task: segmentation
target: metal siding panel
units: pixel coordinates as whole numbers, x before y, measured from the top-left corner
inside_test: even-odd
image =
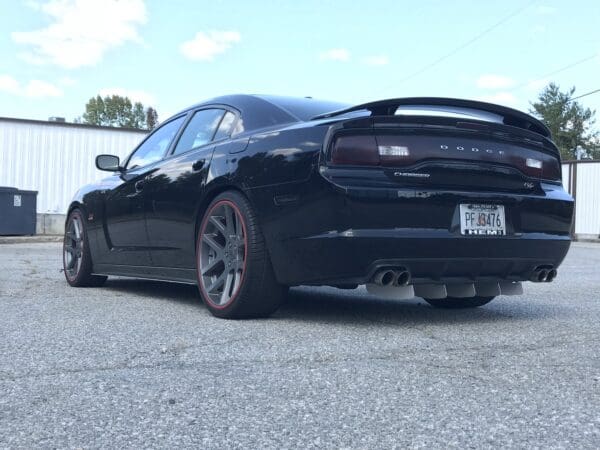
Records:
[[[576,205],[575,232],[577,234],[600,235],[600,162],[596,163],[584,163],[578,164],[577,170]]]
[[[65,213],[73,195],[80,187],[101,178],[106,177],[108,173],[96,170],[94,162],[95,156],[102,153],[113,153],[123,158],[129,154],[146,135],[129,131],[119,130],[84,128],[45,124],[22,123],[0,120],[0,186],[12,186],[26,190],[38,190],[37,210],[41,213],[50,212]]]

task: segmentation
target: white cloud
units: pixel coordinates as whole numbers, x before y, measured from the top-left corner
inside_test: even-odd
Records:
[[[511,93],[502,91],[503,92],[499,92],[492,94],[486,95],[479,97],[479,100],[491,103],[494,103],[513,107],[519,103],[518,99]]]
[[[21,59],[33,64],[51,64],[70,69],[86,66],[92,66],[100,62],[107,50],[121,45],[127,42],[142,42],[136,28],[147,21],[146,7],[143,0],[49,0],[43,3],[37,2],[28,2],[32,9],[43,13],[51,19],[49,25],[38,30],[13,32],[11,36],[14,42],[27,46],[27,50],[20,54]]]
[[[339,61],[346,62],[350,60],[350,53],[347,49],[341,48],[334,48],[321,53],[320,55],[320,59],[323,60]]]
[[[99,95],[103,97],[107,96],[116,95],[123,97],[127,97],[134,102],[138,102],[142,103],[146,107],[156,105],[156,101],[155,97],[151,94],[147,92],[139,90],[129,90],[122,88],[104,88],[99,91]]]
[[[0,75],[0,92],[3,92],[18,96],[34,98],[55,97],[59,97],[63,95],[63,91],[54,84],[40,80],[31,80],[24,85],[20,85],[22,84],[14,78],[8,75]]]
[[[235,31],[209,31],[207,32],[197,32],[194,38],[188,41],[183,42],[180,46],[181,53],[187,58],[194,61],[212,61],[216,55],[223,53],[237,43],[241,42],[241,36],[239,32]]]
[[[512,87],[516,84],[512,78],[500,75],[490,74],[480,76],[476,81],[477,88],[490,89],[506,89]]]
[[[44,81],[38,80],[31,80],[25,85],[24,90],[24,95],[27,97],[59,97],[63,95],[63,91],[56,86],[50,83]]]
[[[7,75],[0,75],[0,92],[3,92],[17,95],[20,91],[20,85],[18,81],[12,77]]]
[[[376,66],[380,66],[389,64],[389,58],[385,55],[373,55],[367,57],[363,59],[363,63],[367,65]]]

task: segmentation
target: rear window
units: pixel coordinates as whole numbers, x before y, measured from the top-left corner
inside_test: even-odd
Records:
[[[301,120],[306,121],[315,116],[339,110],[350,107],[352,105],[338,102],[325,101],[308,98],[299,98],[268,96],[262,96],[262,98],[277,106]]]

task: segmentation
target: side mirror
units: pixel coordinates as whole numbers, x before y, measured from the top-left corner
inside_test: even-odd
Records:
[[[113,172],[120,171],[121,167],[119,166],[120,160],[118,156],[105,154],[102,154],[97,156],[95,161],[96,167],[100,170]]]

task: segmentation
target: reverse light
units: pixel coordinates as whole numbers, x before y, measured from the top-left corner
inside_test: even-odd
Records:
[[[409,148],[405,146],[389,145],[378,145],[378,151],[380,156],[384,156],[405,157],[410,155]]]
[[[537,169],[542,169],[542,161],[537,159],[529,158],[527,158],[526,161],[526,166]]]

